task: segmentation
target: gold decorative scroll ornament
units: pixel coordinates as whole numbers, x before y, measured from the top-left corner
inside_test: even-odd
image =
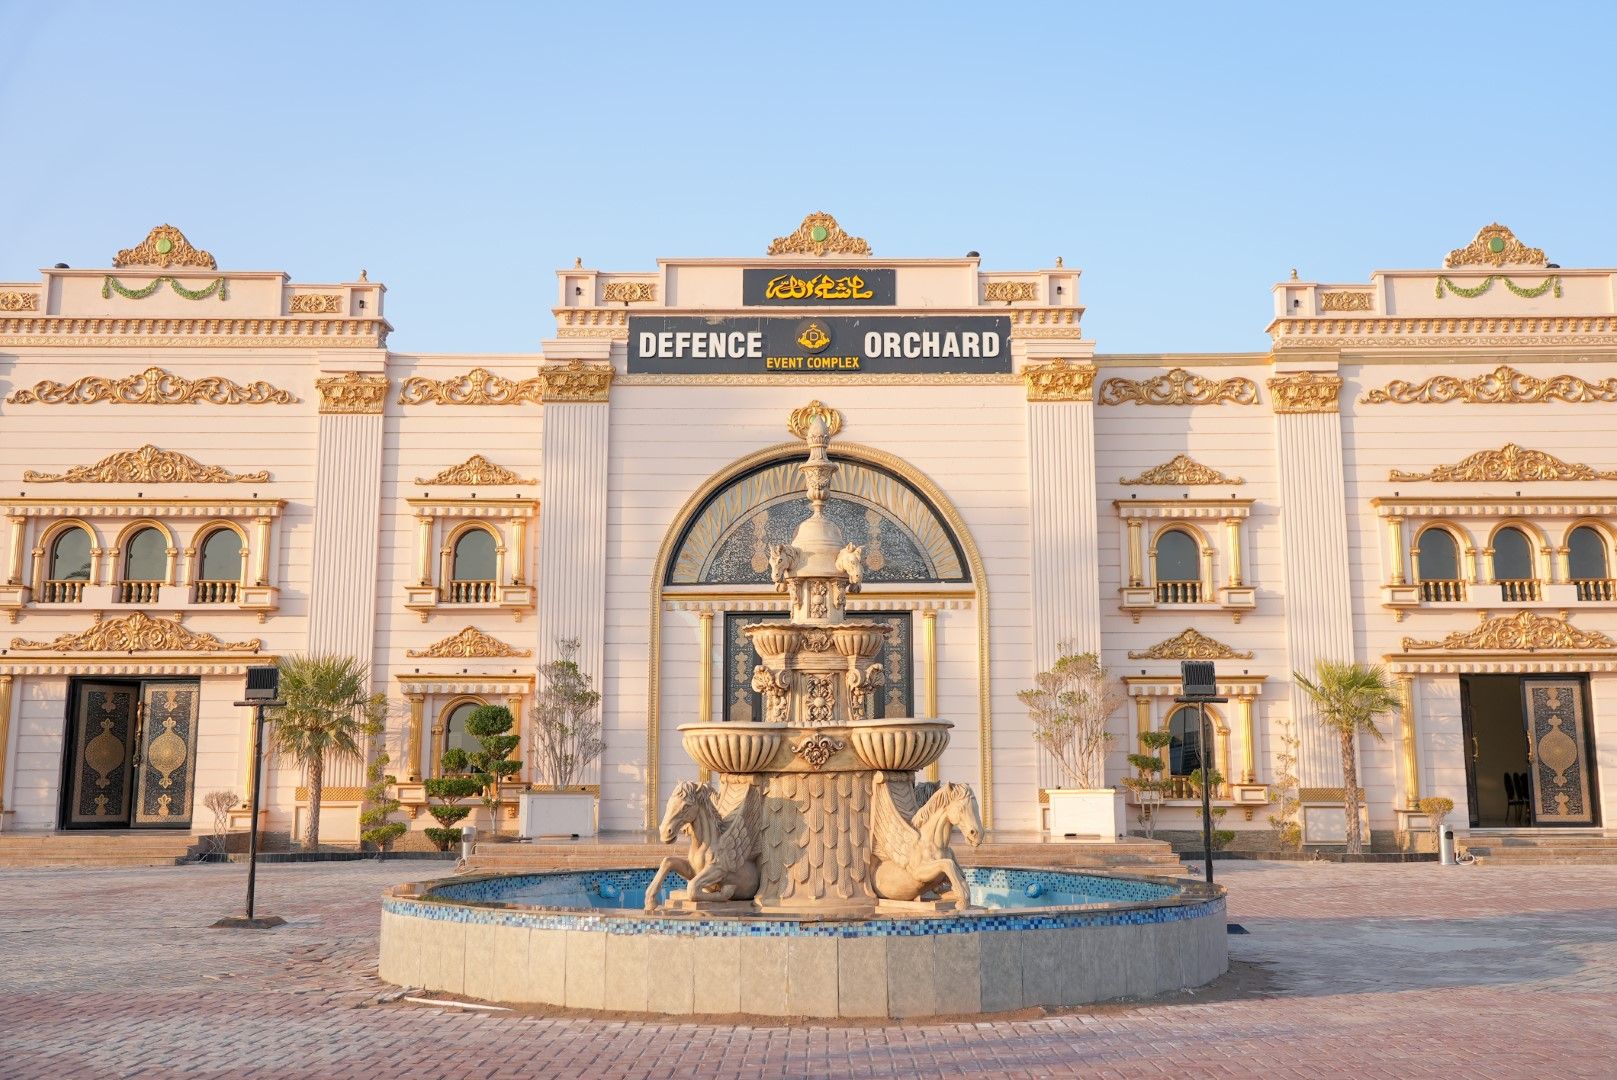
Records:
[[[617,281],[604,284],[602,295],[603,301],[628,303],[643,302],[654,302],[656,285],[651,282],[627,281]]]
[[[185,266],[209,269],[218,269],[212,253],[196,249],[176,227],[164,224],[153,228],[143,242],[135,247],[120,250],[113,261],[113,267],[154,267]]]
[[[1480,230],[1475,239],[1467,246],[1451,251],[1445,259],[1444,266],[1450,268],[1474,265],[1490,265],[1496,267],[1507,265],[1523,265],[1544,266],[1547,260],[1543,250],[1526,246],[1516,239],[1511,230],[1499,223],[1493,223]]]
[[[534,484],[535,480],[522,478],[510,470],[496,464],[481,454],[474,454],[462,464],[449,467],[429,478],[417,478],[415,483],[422,486],[438,485],[488,486]]]
[[[1477,404],[1517,404],[1559,401],[1571,403],[1617,402],[1617,378],[1609,378],[1593,383],[1575,375],[1563,374],[1542,378],[1529,375],[1508,366],[1499,366],[1495,371],[1464,378],[1446,375],[1433,376],[1418,383],[1393,379],[1385,387],[1371,390],[1359,399],[1362,404],[1443,404],[1456,401]]]
[[[39,293],[26,292],[5,291],[0,293],[0,311],[33,311],[38,310]]]
[[[984,293],[984,300],[1009,302],[1022,301],[1033,301],[1037,299],[1037,281],[997,281],[986,283]]]
[[[1131,659],[1178,659],[1183,660],[1252,659],[1254,654],[1249,651],[1238,651],[1223,643],[1202,634],[1194,628],[1188,628],[1180,634],[1142,651],[1130,651],[1127,656]]]
[[[1419,473],[1391,470],[1388,480],[1397,481],[1470,482],[1516,482],[1617,480],[1617,471],[1602,471],[1585,464],[1566,462],[1544,451],[1528,449],[1514,443],[1508,443],[1498,450],[1484,450],[1469,455],[1455,465],[1439,466],[1428,472]]]
[[[1558,618],[1524,610],[1512,615],[1488,618],[1484,615],[1480,625],[1470,631],[1455,632],[1438,641],[1423,641],[1407,637],[1401,641],[1404,651],[1435,650],[1458,651],[1531,651],[1543,649],[1564,650],[1602,650],[1617,649],[1617,642],[1600,632],[1571,627],[1564,611]]]
[[[825,423],[829,435],[835,437],[842,429],[843,423],[841,415],[837,410],[824,405],[816,399],[811,401],[808,405],[793,410],[788,419],[787,429],[798,439],[806,438],[810,422],[817,417]]]
[[[1339,410],[1338,396],[1344,380],[1340,376],[1308,372],[1301,372],[1293,375],[1277,376],[1266,380],[1271,394],[1273,412],[1282,414],[1305,413],[1333,413]]]
[[[1098,369],[1091,364],[1073,364],[1064,359],[1057,359],[1047,363],[1031,365],[1023,369],[1027,401],[1034,402],[1088,401],[1093,398],[1093,385]]]
[[[1321,306],[1323,311],[1371,311],[1373,307],[1373,294],[1368,292],[1338,291],[1329,291],[1321,293]]]
[[[518,404],[525,402],[539,403],[542,398],[541,384],[538,377],[517,382],[494,374],[479,366],[466,374],[439,380],[416,376],[405,379],[397,402],[402,405],[419,405],[424,404],[486,406]]]
[[[1250,405],[1258,401],[1256,384],[1250,378],[1238,377],[1221,380],[1210,379],[1177,367],[1164,374],[1139,381],[1119,377],[1106,380],[1101,387],[1100,404],[1110,406],[1132,403],[1136,405],[1220,405],[1227,404]]]
[[[242,404],[292,404],[298,401],[295,396],[264,381],[256,381],[243,385],[224,377],[216,376],[190,380],[154,366],[138,374],[117,378],[86,376],[66,385],[48,380],[39,382],[32,389],[16,390],[5,400],[12,404],[88,404],[92,403],[166,405],[205,403],[219,405]]]
[[[315,380],[320,396],[320,412],[330,414],[378,414],[383,412],[389,381],[385,375],[369,375],[352,371],[336,376],[325,377]]]
[[[461,631],[422,650],[408,650],[406,656],[414,658],[438,658],[453,659],[527,657],[532,655],[532,649],[517,649],[472,626],[468,626]]]
[[[267,482],[271,476],[267,471],[237,474],[215,465],[205,465],[194,458],[176,451],[165,451],[149,443],[136,449],[114,453],[89,466],[77,466],[57,475],[25,470],[23,480],[30,483],[210,483]]]
[[[1238,485],[1246,483],[1243,478],[1231,476],[1197,462],[1185,454],[1179,454],[1165,464],[1149,469],[1134,477],[1119,479],[1122,485],[1182,486],[1192,485]]]
[[[341,297],[337,294],[299,294],[292,296],[290,303],[290,312],[296,314],[310,314],[341,313]]]
[[[32,641],[13,637],[9,647],[18,651],[125,653],[134,652],[258,652],[262,646],[261,638],[229,644],[210,634],[190,631],[181,627],[178,614],[172,618],[154,619],[138,611],[129,616],[99,621],[86,630],[78,633],[66,633],[50,641]]]
[[[573,360],[563,365],[551,365],[541,366],[538,377],[542,384],[542,402],[583,402],[602,403],[608,401],[610,388],[615,372],[610,364],[587,364],[579,360]]]
[[[831,214],[821,212],[808,214],[793,233],[773,240],[766,251],[770,255],[819,255],[836,254],[870,256],[872,250],[864,239],[848,235]]]

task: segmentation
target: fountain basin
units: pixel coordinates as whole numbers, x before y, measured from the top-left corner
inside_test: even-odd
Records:
[[[877,914],[865,919],[808,914],[645,913],[638,909],[652,874],[650,869],[553,872],[517,875],[472,875],[394,887],[383,895],[380,977],[391,983],[496,1002],[657,1013],[870,1018],[974,1014],[1149,996],[1214,980],[1226,970],[1224,890],[1189,880],[1039,869],[973,867],[965,870],[976,911]],[[686,883],[669,876],[664,889],[683,889]]]

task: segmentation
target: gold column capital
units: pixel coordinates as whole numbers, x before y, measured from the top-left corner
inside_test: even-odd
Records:
[[[1027,402],[1088,402],[1093,400],[1093,386],[1098,370],[1094,364],[1074,364],[1064,359],[1057,359],[1046,363],[1029,365],[1023,369]]]

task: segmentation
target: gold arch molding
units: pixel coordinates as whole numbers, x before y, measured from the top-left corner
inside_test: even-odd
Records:
[[[654,830],[658,825],[661,752],[660,663],[665,584],[672,559],[687,528],[713,494],[762,465],[803,454],[803,444],[791,441],[766,447],[730,463],[708,478],[683,504],[668,526],[652,569],[650,589],[645,815],[645,828]],[[831,448],[833,459],[876,465],[899,477],[930,501],[945,524],[952,530],[965,556],[973,590],[978,639],[978,682],[979,800],[984,827],[993,828],[992,720],[989,675],[989,591],[984,562],[965,522],[947,495],[925,474],[894,454],[856,443],[837,443]]]

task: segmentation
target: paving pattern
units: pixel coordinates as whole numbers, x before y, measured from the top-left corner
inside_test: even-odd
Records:
[[[1175,1076],[1266,1077],[1608,1077],[1617,1074],[1617,867],[1462,867],[1272,863],[1220,864],[1233,919],[1251,932],[1230,937],[1233,972],[1214,987],[1165,999],[965,1023],[738,1025],[460,1010],[399,1002],[374,974],[379,891],[387,884],[433,875],[440,865],[400,862],[261,866],[259,910],[283,914],[289,925],[270,932],[209,930],[206,924],[240,906],[246,871],[239,864],[155,869],[0,871],[0,1076],[10,1080],[131,1077],[334,1078],[701,1077]]]

